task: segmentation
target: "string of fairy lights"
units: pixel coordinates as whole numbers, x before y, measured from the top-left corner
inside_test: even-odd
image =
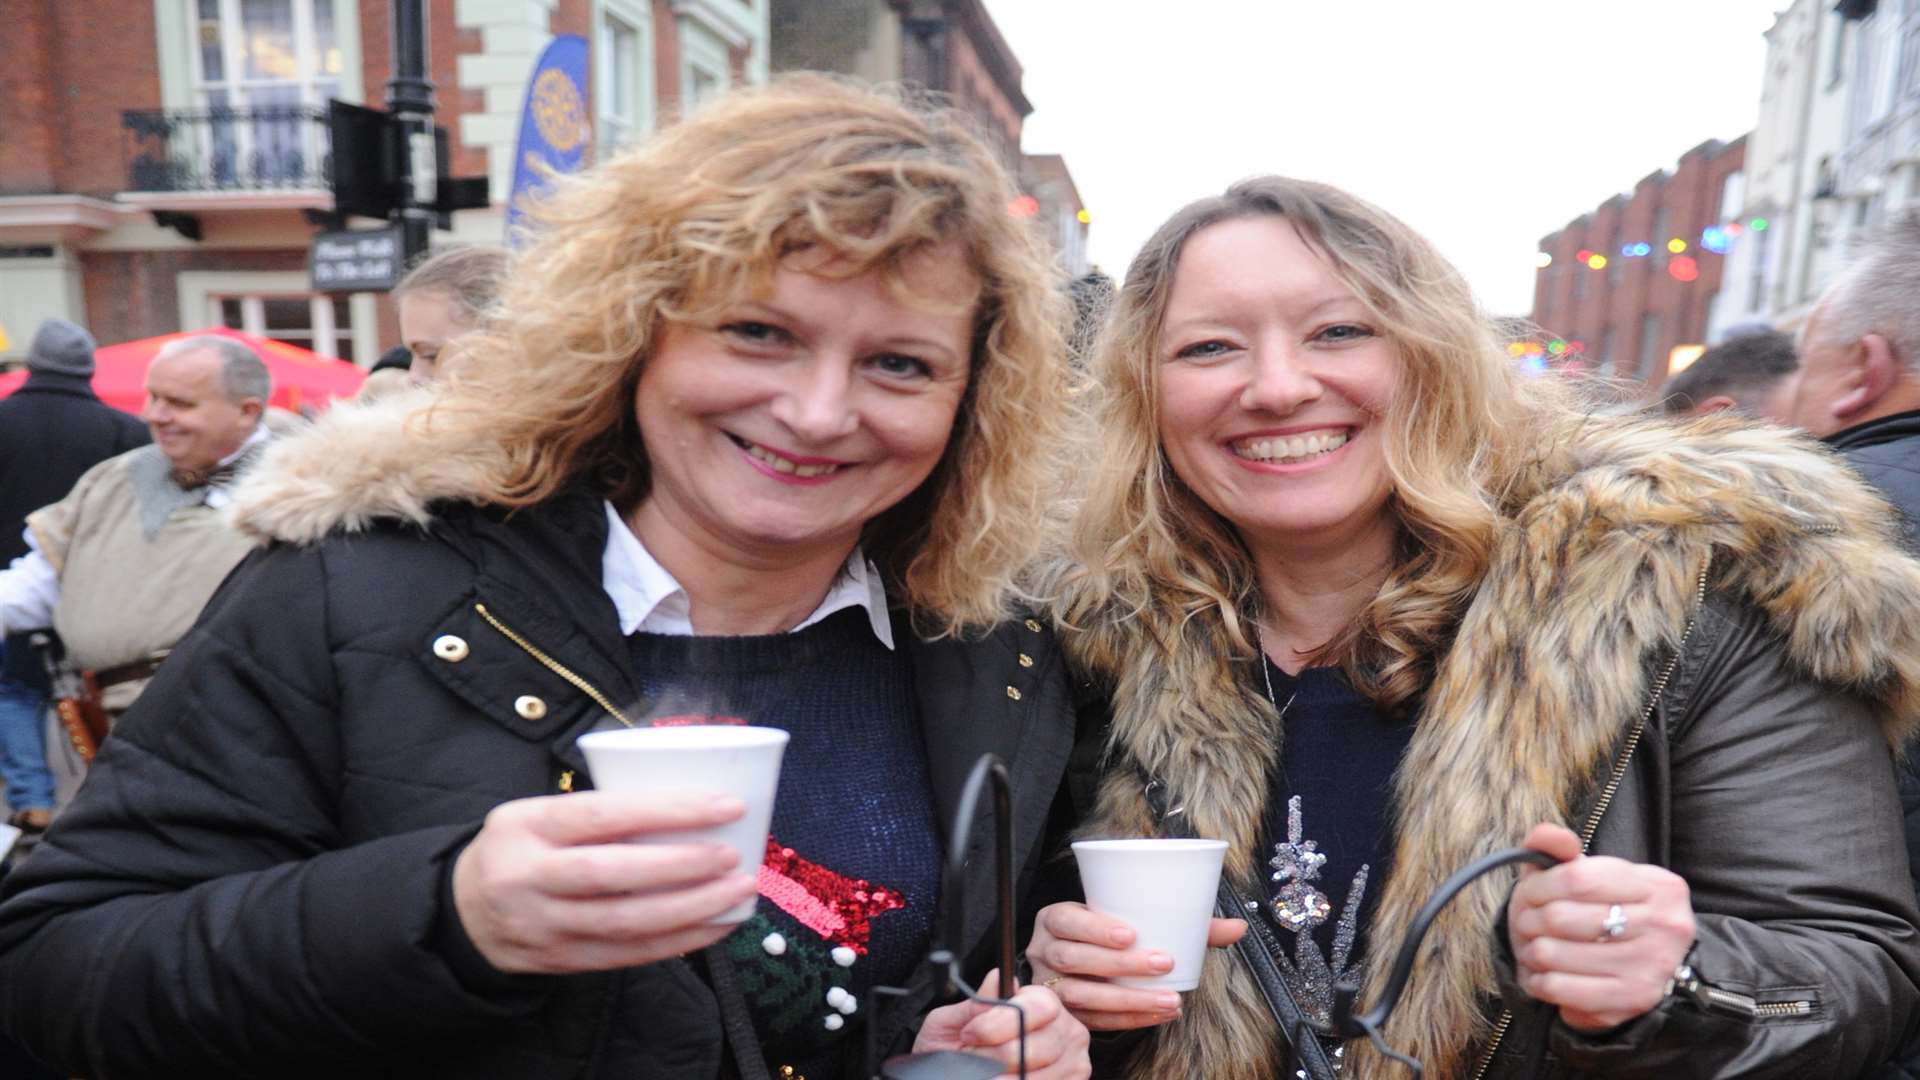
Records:
[[[1763,232],[1769,227],[1769,220],[1763,217],[1755,217],[1745,222],[1734,221],[1710,225],[1703,229],[1697,242],[1697,249],[1719,255],[1726,254],[1736,239],[1746,231]],[[1688,241],[1678,236],[1667,239],[1663,247],[1670,256],[1667,266],[1668,274],[1681,282],[1690,282],[1698,279],[1698,262],[1686,253],[1691,249]],[[1591,270],[1605,270],[1613,258],[1605,253],[1583,248],[1575,253],[1575,261]],[[1617,257],[1623,259],[1647,257],[1653,254],[1655,247],[1648,241],[1636,241],[1622,244]],[[1549,268],[1555,260],[1550,253],[1543,251],[1536,255],[1536,266],[1541,269]]]
[[[1697,242],[1692,244],[1682,237],[1671,237],[1662,245],[1667,255],[1665,270],[1670,277],[1682,283],[1692,283],[1700,277],[1700,262],[1688,252],[1694,249],[1723,257],[1742,234],[1765,232],[1771,223],[1763,216],[1746,220],[1722,222],[1703,228]],[[1585,352],[1585,343],[1577,339],[1516,340],[1507,346],[1508,354],[1530,369],[1542,369],[1547,365]],[[1651,257],[1656,251],[1651,241],[1633,241],[1622,244],[1616,256],[1585,248],[1575,251],[1574,263],[1591,271],[1604,271],[1616,258],[1626,260]],[[1550,253],[1541,250],[1536,257],[1536,268],[1547,269],[1556,261]]]

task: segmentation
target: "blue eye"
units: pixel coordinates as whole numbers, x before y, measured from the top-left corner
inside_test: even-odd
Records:
[[[720,332],[739,341],[755,344],[774,344],[785,340],[790,336],[783,330],[768,323],[747,320],[721,325]]]
[[[1319,335],[1322,339],[1337,342],[1356,340],[1375,336],[1371,329],[1357,324],[1339,324],[1323,330]]]
[[[932,374],[930,366],[918,358],[909,355],[897,353],[885,353],[873,357],[871,363],[882,372],[891,376],[912,377],[924,377]]]
[[[1189,345],[1181,348],[1175,354],[1176,359],[1204,359],[1220,356],[1232,348],[1225,342],[1217,340],[1210,340]]]

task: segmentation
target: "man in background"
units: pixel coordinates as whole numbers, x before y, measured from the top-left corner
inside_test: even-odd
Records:
[[[1789,422],[1819,437],[1839,453],[1901,513],[1908,549],[1920,552],[1920,403],[1920,218],[1912,218],[1892,228],[1863,254],[1821,297],[1803,328],[1800,340],[1801,369],[1794,378],[1789,404]],[[1898,772],[1916,894],[1920,896],[1920,758],[1912,747]],[[1913,1052],[1887,1075],[1920,1076],[1920,1052]]]
[[[26,382],[0,403],[0,567],[28,553],[24,524],[28,513],[61,499],[94,464],[150,442],[148,429],[134,417],[103,404],[91,388],[96,342],[84,328],[62,319],[48,319],[39,326],[29,347]],[[48,685],[45,671],[26,634],[14,634],[0,644],[0,782],[4,782],[10,823],[30,835],[43,831],[51,819],[55,792],[42,735]]]
[[[85,473],[63,498],[27,515],[29,551],[0,574],[0,629],[11,632],[51,626],[59,633],[69,666],[80,674],[78,690],[62,695],[88,719],[90,731],[65,730],[84,756],[107,722],[131,704],[168,651],[183,636],[223,578],[252,547],[221,514],[232,482],[257,456],[268,436],[261,422],[272,387],[269,372],[254,350],[229,337],[203,336],[171,341],[148,366],[145,419],[155,443],[103,461]]]
[[[1798,359],[1793,338],[1773,329],[1760,329],[1736,335],[1704,352],[1693,364],[1667,381],[1660,393],[1662,407],[1669,415],[1696,416],[1732,409],[1753,418],[1787,424],[1794,384],[1789,378],[1798,368]]]
[[[1830,444],[1899,509],[1905,519],[1909,546],[1920,550],[1920,386],[1920,218],[1896,225],[1864,254],[1817,302],[1800,336],[1801,369],[1793,381],[1786,419]]]

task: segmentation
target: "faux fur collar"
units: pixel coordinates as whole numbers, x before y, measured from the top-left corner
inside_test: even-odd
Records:
[[[1588,426],[1575,445],[1550,450],[1560,470],[1507,524],[1483,582],[1439,667],[1395,787],[1399,821],[1393,867],[1370,932],[1373,941],[1395,943],[1426,897],[1449,873],[1480,855],[1517,842],[1537,820],[1571,823],[1649,695],[1649,659],[1676,644],[1693,611],[1698,578],[1711,559],[1715,589],[1750,598],[1769,618],[1793,662],[1811,679],[1846,687],[1879,702],[1888,737],[1896,740],[1920,718],[1920,564],[1898,552],[1887,506],[1835,457],[1774,429],[1711,423],[1681,429],[1655,420],[1604,420]],[[1195,618],[1179,641],[1117,653],[1112,638],[1069,637],[1081,663],[1114,680],[1114,746],[1172,784],[1198,834],[1230,840],[1238,862],[1230,870],[1248,890],[1261,883],[1258,859],[1269,768],[1278,749],[1275,712],[1221,626]],[[1389,1028],[1390,1041],[1426,1061],[1429,1075],[1461,1074],[1486,1031],[1480,1003],[1495,987],[1487,936],[1505,889],[1490,881],[1458,899],[1431,932],[1422,962]],[[1203,1075],[1212,1080],[1276,1080],[1272,1024],[1242,965],[1213,963],[1182,1018],[1164,1030],[1137,1076]],[[1122,768],[1106,780],[1088,835],[1151,835],[1154,827],[1136,777]],[[1348,1046],[1345,1074],[1358,1080],[1394,1075],[1369,1047]],[[1371,956],[1368,985],[1382,985],[1388,948]]]
[[[334,404],[310,428],[272,443],[256,466],[236,488],[230,516],[237,527],[260,542],[314,543],[333,531],[359,532],[381,518],[425,525],[431,518],[430,505],[438,501],[480,501],[481,478],[499,464],[501,451],[488,445],[452,444],[430,426],[423,411],[434,401],[432,388],[413,388],[366,401]]]

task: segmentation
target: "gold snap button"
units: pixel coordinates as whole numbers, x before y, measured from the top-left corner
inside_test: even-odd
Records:
[[[1041,624],[1035,619],[1030,618],[1025,620],[1025,625],[1030,631],[1039,632],[1043,629]]]
[[[529,721],[540,721],[547,715],[547,705],[541,698],[531,695],[524,695],[517,698],[514,703],[515,712],[522,718]]]
[[[1034,661],[1032,657],[1023,653],[1018,656],[1019,665],[1024,668],[1030,668],[1034,665]]]
[[[1015,686],[1009,686],[1006,688],[1007,696],[1012,700],[1017,701],[1021,700],[1022,694]]]
[[[432,648],[434,654],[445,661],[457,663],[465,659],[470,653],[468,644],[463,638],[452,634],[440,636],[433,641]]]

